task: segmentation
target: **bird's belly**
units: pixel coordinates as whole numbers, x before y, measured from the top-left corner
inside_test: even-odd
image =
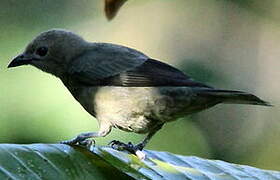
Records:
[[[172,95],[174,95],[167,90],[163,88],[151,87],[115,87],[107,86],[105,87],[100,87],[95,91],[94,100],[94,106],[97,118],[100,123],[111,123],[112,126],[119,128],[123,130],[136,132],[139,133],[146,133],[148,132],[157,125],[169,121],[175,120],[179,117],[185,115],[181,113],[185,107],[187,103],[186,99],[181,99],[179,104],[175,101],[181,98],[177,94],[175,99]],[[185,94],[179,94],[183,97],[187,93],[184,91]]]
[[[96,93],[94,97],[95,106],[95,110],[97,118],[101,123],[108,122],[114,127],[116,127],[126,131],[131,131],[139,133],[146,133],[157,124],[157,121],[149,118],[152,114],[152,110],[154,93],[152,88],[145,88],[123,87],[115,87],[107,86],[105,87],[100,87]]]

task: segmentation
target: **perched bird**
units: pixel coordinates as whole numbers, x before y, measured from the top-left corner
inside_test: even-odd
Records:
[[[112,127],[131,132],[147,134],[146,138],[140,143],[136,145],[130,143],[126,144],[119,141],[112,141],[111,145],[116,148],[120,148],[125,149],[131,152],[141,151],[156,132],[166,123],[196,112],[212,107],[220,103],[246,104],[270,106],[270,104],[247,92],[217,89],[199,82],[195,81],[176,68],[162,62],[155,60],[140,52],[134,49],[118,45],[106,43],[94,43],[88,42],[79,36],[71,32],[64,30],[54,29],[42,33],[29,43],[24,52],[12,60],[8,66],[9,68],[24,65],[32,65],[59,78],[68,89],[76,100],[82,105],[84,109],[98,120],[100,128],[98,132],[83,133],[71,140],[62,142],[66,144],[83,144],[88,143],[89,138],[103,137],[110,133]]]

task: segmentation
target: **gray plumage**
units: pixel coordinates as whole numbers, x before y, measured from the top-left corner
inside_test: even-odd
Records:
[[[61,79],[64,84],[69,90],[74,97],[84,108],[88,112],[98,120],[100,127],[99,132],[84,133],[69,141],[63,143],[72,144],[82,143],[89,138],[107,135],[113,127],[132,132],[149,134],[145,140],[136,146],[138,149],[142,149],[153,135],[159,130],[164,123],[175,120],[179,118],[208,108],[220,103],[252,104],[268,106],[268,103],[251,94],[239,91],[221,90],[213,88],[209,86],[193,80],[182,72],[175,68],[167,64],[150,58],[144,54],[136,50],[123,46],[106,43],[91,43],[86,41],[79,36],[71,32],[63,30],[52,30],[42,33],[29,44],[24,52],[13,60],[8,67],[13,67],[21,65],[29,64],[54,75]],[[119,142],[113,142],[116,144],[122,144]]]

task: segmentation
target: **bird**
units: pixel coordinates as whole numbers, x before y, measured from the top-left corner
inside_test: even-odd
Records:
[[[250,93],[241,91],[218,89],[200,82],[196,81],[178,69],[166,63],[152,58],[137,50],[120,45],[100,42],[89,42],[85,40],[80,36],[68,30],[60,29],[51,29],[41,33],[28,44],[23,53],[17,56],[9,63],[8,68],[25,65],[31,65],[43,71],[58,77],[75,98],[88,113],[97,119],[99,126],[98,132],[93,132],[81,133],[71,140],[62,141],[63,144],[74,145],[84,145],[88,144],[98,137],[103,137],[109,134],[112,128],[117,128],[124,131],[137,133],[146,135],[144,139],[137,144],[128,143],[124,143],[117,140],[113,140],[109,143],[113,148],[125,150],[134,153],[142,151],[150,140],[162,127],[166,123],[174,121],[180,118],[212,107],[218,104],[247,104],[254,105],[271,106],[271,104]]]

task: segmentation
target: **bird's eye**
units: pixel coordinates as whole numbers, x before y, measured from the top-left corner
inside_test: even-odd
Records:
[[[48,52],[48,48],[46,47],[40,47],[36,50],[36,54],[38,54],[40,56],[45,56],[47,53]]]

